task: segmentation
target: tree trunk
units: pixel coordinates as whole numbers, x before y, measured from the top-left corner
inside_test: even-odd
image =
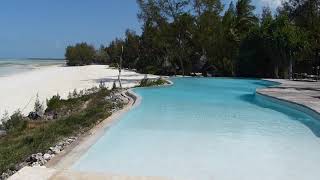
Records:
[[[291,80],[293,77],[293,61],[291,57],[290,56],[289,67],[289,79]]]
[[[182,75],[185,76],[185,72],[184,68],[183,59],[180,57],[182,56],[179,57],[181,69],[182,71]]]
[[[275,64],[274,69],[274,78],[279,79],[279,68],[278,64]]]
[[[118,74],[119,87],[122,88],[121,77],[121,67],[119,65],[119,76]]]
[[[185,76],[185,72],[183,60],[183,54],[185,51],[184,50],[184,46],[182,45],[182,41],[180,41],[179,45],[180,43],[180,48],[182,51],[182,52],[179,57],[180,63],[182,69],[182,73],[183,77]]]
[[[122,66],[122,62],[123,58],[122,60],[123,54],[123,47],[122,45],[121,57],[120,55],[120,60],[118,68],[119,72],[118,79],[120,88],[122,88],[121,77]]]

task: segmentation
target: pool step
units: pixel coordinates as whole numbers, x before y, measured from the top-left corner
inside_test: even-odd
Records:
[[[58,170],[50,168],[40,167],[25,167],[8,179],[10,180],[170,180],[165,178],[159,177],[136,177],[130,176],[114,175],[110,175],[98,173],[88,173],[78,172],[67,170]]]

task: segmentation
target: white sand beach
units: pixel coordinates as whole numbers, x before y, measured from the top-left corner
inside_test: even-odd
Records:
[[[62,98],[66,98],[70,92],[71,92],[75,89],[79,90],[91,88],[94,86],[98,86],[101,80],[104,81],[107,87],[111,88],[114,81],[117,80],[118,70],[104,65],[91,65],[87,66],[73,67],[56,66],[44,67],[40,69],[18,74],[11,75],[6,77],[0,77],[0,118],[6,110],[10,114],[19,109],[25,114],[29,113],[33,108],[37,93],[41,102],[45,105],[47,99],[58,93]],[[124,70],[122,73],[122,81],[123,87],[132,87],[138,84],[139,82],[145,75],[136,73],[131,71]],[[155,78],[158,76],[148,75],[148,78]]]

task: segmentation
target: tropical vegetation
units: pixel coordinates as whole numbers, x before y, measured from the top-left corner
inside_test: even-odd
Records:
[[[123,57],[122,67],[126,68],[135,69],[139,72],[166,75],[193,75],[200,72],[204,75],[225,76],[286,78],[291,77],[294,72],[307,72],[314,75],[320,62],[320,0],[287,0],[274,13],[267,7],[263,8],[261,15],[255,15],[255,9],[250,0],[239,0],[226,6],[219,0],[137,0],[140,9],[138,15],[142,25],[142,31],[140,35],[131,30],[127,30],[124,38],[116,39],[106,46],[102,46],[96,51],[93,46],[83,43],[67,47],[66,56],[69,65],[82,65],[95,63],[100,64],[107,64],[118,67],[119,58]]]
[[[64,138],[67,138],[71,136],[77,136],[80,132],[85,132],[97,124],[111,115],[113,111],[122,108],[124,104],[124,102],[112,99],[107,97],[115,96],[118,90],[109,90],[103,87],[101,88],[93,88],[89,90],[74,93],[67,99],[61,99],[59,95],[55,95],[51,99],[47,100],[47,107],[43,116],[39,119],[33,120],[24,116],[18,111],[9,117],[5,117],[1,120],[3,123],[0,128],[5,130],[8,133],[4,136],[0,137],[0,180],[2,173],[9,169],[12,170],[18,170],[16,165],[26,160],[31,154],[40,152],[44,153],[52,146],[53,146]],[[35,108],[39,105],[35,102]]]
[[[157,86],[161,86],[165,85],[170,84],[167,80],[161,78],[155,79],[151,79],[145,78],[141,80],[139,85],[137,86],[140,87],[150,87]]]

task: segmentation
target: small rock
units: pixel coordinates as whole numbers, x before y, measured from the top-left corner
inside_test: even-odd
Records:
[[[10,175],[8,173],[4,172],[4,174],[3,172],[0,178],[0,179],[4,179],[2,180],[7,179],[8,179]]]
[[[30,165],[33,167],[40,167],[41,166],[39,162],[35,162]]]
[[[47,163],[47,159],[46,161],[43,157],[43,159],[39,161],[40,166],[42,166],[46,164]]]
[[[28,116],[27,117],[32,120],[37,120],[41,118],[41,114],[40,116],[37,112],[30,112]]]
[[[54,152],[54,154],[59,154],[61,151],[58,149],[56,149],[52,152]]]
[[[66,140],[70,143],[74,142],[76,140],[72,138],[68,138],[70,139]]]
[[[50,154],[50,155],[54,154],[52,150],[50,150],[52,149],[48,150],[46,154]]]
[[[5,171],[1,176],[2,179],[7,179],[11,176],[16,172],[15,170],[11,170],[9,169]]]
[[[23,162],[18,164],[15,166],[15,171],[19,171],[21,169],[26,166],[28,166],[28,163],[27,162]]]
[[[46,121],[47,119],[49,121],[54,119],[53,115],[47,115],[46,117]]]
[[[64,142],[60,142],[56,145],[59,146],[63,146],[64,144]]]
[[[61,152],[62,148],[62,147],[57,145],[58,146],[53,147],[50,147],[50,150],[55,154],[59,154]]]
[[[52,158],[51,154],[47,154],[47,153],[43,155],[44,160],[48,161],[49,160]]]
[[[43,157],[42,158],[42,153],[38,153],[36,154],[32,154],[30,157],[29,162],[36,162],[42,159]]]

